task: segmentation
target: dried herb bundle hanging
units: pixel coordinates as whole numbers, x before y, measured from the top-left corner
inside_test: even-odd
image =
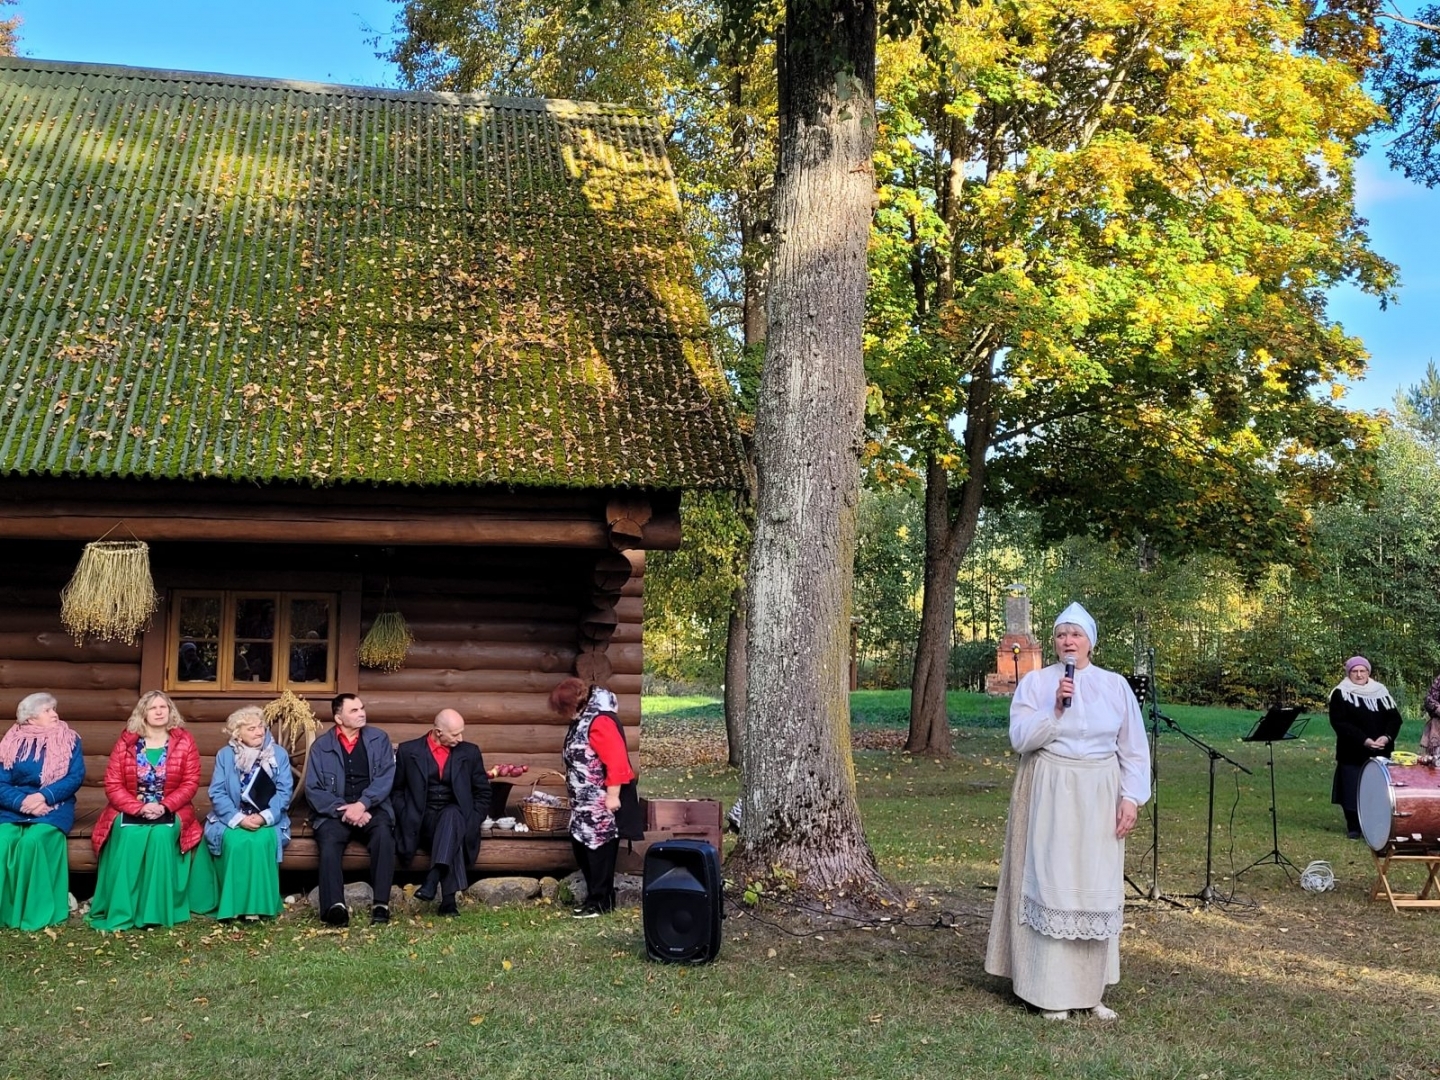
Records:
[[[146,627],[157,607],[157,599],[150,570],[147,543],[137,540],[123,541],[95,541],[86,545],[74,574],[61,593],[61,620],[67,631],[79,642],[88,636],[102,640],[118,640],[133,645],[140,631]]]
[[[286,690],[276,699],[266,704],[263,709],[264,717],[274,739],[284,747],[294,761],[299,761],[308,750],[310,744],[325,726],[315,714],[308,702],[291,691]]]
[[[382,671],[396,671],[403,667],[408,649],[414,639],[403,616],[397,611],[381,611],[359,646],[358,659],[361,666]]]

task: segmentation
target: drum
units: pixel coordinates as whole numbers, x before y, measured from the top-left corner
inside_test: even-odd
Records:
[[[1374,851],[1382,851],[1394,845],[1430,849],[1440,848],[1440,768],[1428,765],[1397,765],[1384,758],[1372,758],[1363,766],[1357,799],[1357,810],[1363,837]]]

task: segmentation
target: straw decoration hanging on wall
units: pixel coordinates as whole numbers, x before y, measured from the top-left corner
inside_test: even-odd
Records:
[[[264,717],[273,737],[289,754],[293,763],[298,763],[308,751],[309,746],[324,727],[307,701],[287,689],[276,699],[263,706]]]
[[[415,640],[403,616],[397,611],[381,611],[360,644],[357,658],[362,667],[390,672],[397,671],[403,667],[409,647]]]
[[[138,635],[148,624],[157,607],[157,599],[149,564],[148,545],[141,540],[109,541],[103,539],[86,544],[73,576],[61,592],[61,617],[63,625],[78,643],[89,637],[105,640],[117,640],[133,645]]]

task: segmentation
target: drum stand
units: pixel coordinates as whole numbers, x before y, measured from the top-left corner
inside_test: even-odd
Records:
[[[1376,862],[1377,878],[1371,890],[1370,897],[1372,902],[1387,900],[1396,912],[1404,908],[1440,908],[1440,851],[1404,851],[1391,844],[1383,851],[1373,853]],[[1412,893],[1395,892],[1389,880],[1392,864],[1418,864],[1426,870],[1426,878],[1418,892]]]
[[[1272,821],[1272,849],[1235,874],[1236,879],[1250,870],[1262,865],[1272,864],[1281,867],[1289,880],[1292,871],[1299,873],[1299,868],[1280,851],[1278,844],[1278,822],[1273,742],[1297,739],[1309,721],[1309,717],[1299,722],[1299,727],[1291,731],[1291,725],[1295,723],[1299,709],[1276,707],[1269,710],[1242,741],[1251,742],[1265,741],[1269,752],[1268,764],[1271,792],[1270,814]]]

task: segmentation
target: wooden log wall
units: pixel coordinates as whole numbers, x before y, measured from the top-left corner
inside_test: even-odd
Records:
[[[488,763],[526,764],[532,773],[561,769],[560,751],[567,722],[548,711],[547,694],[562,679],[576,672],[579,660],[597,647],[587,619],[596,612],[597,596],[608,596],[613,606],[611,633],[599,645],[610,667],[605,683],[617,695],[631,750],[639,749],[642,642],[643,552],[627,557],[608,552],[507,549],[427,549],[422,558],[397,549],[393,559],[405,567],[385,577],[367,568],[362,609],[362,634],[386,603],[384,589],[388,580],[389,603],[403,614],[416,638],[403,669],[394,673],[360,670],[358,689],[372,721],[405,738],[423,734],[440,708],[456,708],[468,721],[467,737],[480,746]]]
[[[617,694],[632,753],[639,748],[644,552],[505,548],[366,548],[156,544],[151,560],[163,595],[167,581],[198,587],[248,587],[272,574],[292,582],[297,575],[343,572],[360,575],[360,608],[354,634],[363,634],[387,602],[404,615],[417,639],[402,670],[390,673],[351,668],[349,685],[342,671],[341,686],[361,693],[371,721],[398,742],[425,734],[440,708],[456,708],[467,718],[467,738],[480,746],[488,762],[530,765],[525,781],[560,767],[560,750],[567,723],[547,710],[547,693],[588,654],[609,668],[606,684]],[[59,622],[59,594],[80,557],[81,543],[0,540],[0,734],[9,727],[20,699],[41,689],[57,696],[61,717],[81,734],[87,765],[87,781],[78,798],[77,827],[71,841],[72,867],[87,869],[88,833],[104,805],[102,778],[108,755],[139,695],[154,686],[142,686],[143,644],[88,642],[78,647]],[[225,743],[222,722],[236,707],[269,699],[238,694],[174,696],[204,757],[203,783],[209,783],[213,754]],[[308,696],[319,717],[329,721],[328,694]],[[163,607],[149,633],[164,636]],[[203,787],[196,809],[209,810]],[[561,782],[551,775],[541,785],[555,789]],[[340,611],[342,625],[356,614]],[[234,579],[243,566],[244,586]]]

